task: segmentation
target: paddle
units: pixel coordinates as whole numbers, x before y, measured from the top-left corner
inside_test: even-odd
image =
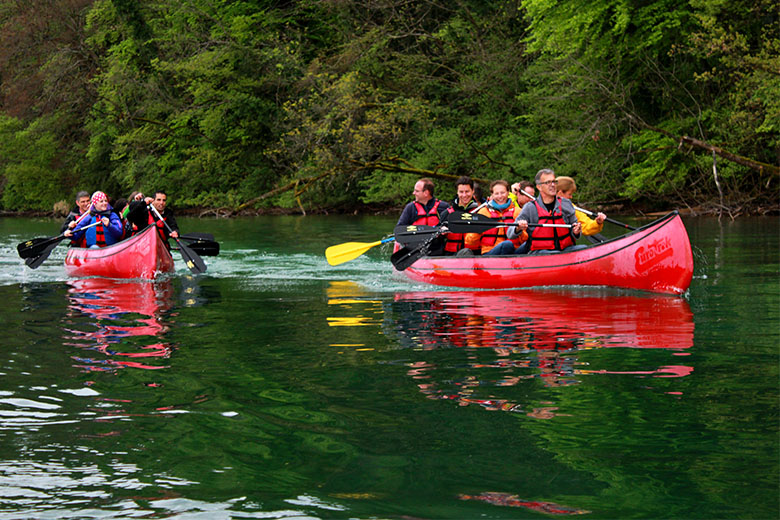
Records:
[[[394,236],[370,243],[358,242],[348,242],[328,247],[325,252],[326,258],[329,264],[333,266],[341,264],[352,260],[360,256],[375,246],[394,241]]]
[[[195,274],[200,274],[206,272],[207,267],[204,261],[189,247],[185,245],[177,237],[171,237],[175,240],[179,247],[179,250],[183,260],[191,272]],[[166,227],[171,234],[173,231],[157,210],[151,203],[148,207]]]
[[[37,238],[26,242],[20,243],[17,247],[18,252],[20,257],[24,259],[26,264],[33,269],[37,268],[50,254],[57,245],[66,238],[71,238],[63,234],[56,237],[44,238]],[[99,221],[83,227],[80,229],[83,230],[99,225]]]
[[[208,233],[192,232],[187,234],[180,234],[179,238],[187,242],[188,247],[199,255],[204,256],[217,256],[220,251],[220,244],[214,240],[214,235]]]
[[[51,252],[50,246],[54,244],[55,246],[61,241],[68,237],[64,233],[54,237],[46,237],[36,238],[18,244],[17,249],[19,256],[24,259],[34,257],[38,257],[46,251]],[[92,208],[90,206],[90,211],[85,212],[76,222],[77,225],[82,220],[89,215]],[[96,222],[81,229],[86,229],[95,225],[100,222]]]
[[[403,271],[412,265],[420,258],[428,253],[431,243],[439,236],[444,233],[446,228],[442,228],[427,240],[415,247],[410,247],[406,246],[400,249],[391,255],[391,264],[399,271]]]
[[[402,225],[394,227],[394,235],[397,242],[403,246],[406,245],[418,244],[430,238],[433,234],[438,233],[440,228],[438,226],[416,225]]]
[[[604,219],[607,220],[606,221],[624,228],[631,230],[635,230],[636,228],[629,225],[613,219],[608,217]],[[585,214],[594,219],[597,217],[597,213],[581,208],[577,206],[573,206],[575,210],[579,211]],[[535,197],[532,196],[521,190],[520,194],[531,200],[535,200]]]
[[[637,228],[621,222],[615,220],[608,217],[604,219],[607,220],[606,221],[630,230],[636,230]],[[594,219],[596,218],[597,214],[588,210],[575,206],[574,205],[574,209],[582,212]]]
[[[215,238],[213,234],[208,233],[194,232],[184,234],[180,234],[179,237],[181,239],[189,242],[196,241],[215,241]]]
[[[411,225],[409,226],[396,226],[394,232],[394,236],[377,241],[368,243],[362,242],[349,242],[328,247],[325,252],[328,263],[333,266],[350,261],[360,256],[375,246],[391,242],[396,240],[402,244],[416,244],[435,234],[439,234],[439,228],[433,226]]]
[[[196,253],[201,256],[218,256],[220,250],[220,246],[218,242],[205,240],[196,240],[198,241],[190,242],[187,244],[190,249]]]
[[[37,269],[49,256],[51,252],[60,242],[55,242],[46,248],[40,255],[33,257],[29,257],[25,259],[25,263],[29,268],[33,269]]]
[[[472,214],[455,211],[449,215],[448,219],[445,223],[451,233],[481,233],[490,229],[498,227],[513,227],[517,225],[513,223],[505,223],[480,214]],[[572,226],[568,224],[528,224],[528,227],[554,227],[571,228]]]

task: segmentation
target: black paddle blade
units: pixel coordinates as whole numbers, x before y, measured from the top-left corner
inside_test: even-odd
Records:
[[[391,263],[398,271],[402,271],[414,264],[417,260],[426,255],[429,251],[431,246],[442,233],[440,229],[425,241],[415,246],[405,246],[391,255]]]
[[[218,242],[205,240],[198,240],[188,243],[188,247],[197,254],[201,256],[217,256],[220,251],[220,246]]]
[[[423,225],[411,225],[405,226],[401,225],[394,228],[394,235],[397,242],[402,245],[415,245],[427,240],[440,231],[439,227]]]
[[[400,249],[391,255],[391,264],[399,271],[403,271],[415,263],[420,258],[426,254],[427,244],[425,243],[412,247],[406,246]]]
[[[194,251],[177,239],[177,240],[182,258],[190,271],[195,274],[201,274],[207,271],[207,267],[204,261]]]
[[[52,243],[46,248],[37,256],[25,258],[25,264],[31,269],[37,269],[50,255],[50,254],[56,247],[59,243],[59,241],[55,241],[57,242]]]
[[[56,237],[50,237],[36,238],[18,244],[17,249],[19,256],[24,259],[38,257],[51,246],[55,246],[66,237],[61,235]]]
[[[207,241],[214,242],[215,240],[214,235],[209,233],[192,232],[190,233],[180,235],[179,238],[188,242],[201,241]]]

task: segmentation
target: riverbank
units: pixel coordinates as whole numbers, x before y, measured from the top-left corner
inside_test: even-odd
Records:
[[[637,204],[584,205],[589,209],[610,214],[643,218],[656,218],[676,209],[682,216],[721,216],[734,219],[745,216],[780,216],[780,202],[773,204],[738,205],[723,208],[716,202],[692,206],[671,207],[659,210],[657,206]],[[204,218],[229,218],[243,216],[282,215],[392,215],[401,213],[403,206],[379,206],[375,205],[349,209],[343,208],[306,209],[302,211],[301,208],[281,208],[277,207],[267,208],[235,210],[228,208],[172,208],[177,215]],[[53,218],[64,218],[64,215],[56,211],[10,211],[0,210],[0,217]]]

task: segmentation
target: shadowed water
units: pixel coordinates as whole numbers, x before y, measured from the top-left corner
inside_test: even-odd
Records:
[[[624,291],[579,288],[508,291],[460,291],[414,284],[389,271],[389,247],[376,247],[354,261],[333,268],[325,262],[324,248],[346,241],[375,242],[393,228],[392,217],[260,217],[225,221],[180,219],[183,230],[214,233],[223,248],[202,276],[192,277],[177,254],[177,273],[156,282],[68,279],[63,270],[64,244],[37,270],[29,270],[16,255],[16,244],[27,238],[57,234],[55,221],[0,218],[0,306],[5,337],[0,362],[0,518],[536,518],[577,515],[593,518],[778,518],[778,342],[780,335],[780,226],[776,217],[719,223],[714,219],[686,219],[696,262],[693,284],[686,299]]]

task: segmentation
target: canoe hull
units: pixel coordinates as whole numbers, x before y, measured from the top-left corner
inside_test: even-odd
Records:
[[[547,255],[528,255],[481,257],[423,257],[403,272],[413,281],[451,287],[498,289],[544,286],[607,286],[670,294],[682,294],[689,288],[693,273],[693,257],[687,232],[678,213],[674,212],[628,234],[580,251]]]
[[[65,259],[65,268],[68,275],[76,277],[94,276],[129,279],[136,278],[153,279],[162,274],[174,271],[174,261],[169,251],[160,238],[154,227],[150,226],[140,233],[118,243],[107,247],[94,249],[86,248],[70,248]]]

